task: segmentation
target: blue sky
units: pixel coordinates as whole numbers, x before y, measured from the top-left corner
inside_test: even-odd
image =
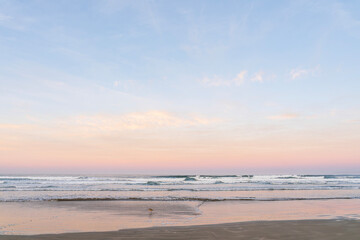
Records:
[[[142,143],[135,142],[129,147],[135,151],[147,149],[143,154],[160,151],[158,147],[151,144],[158,139],[169,156],[187,151],[187,142],[209,152],[220,143],[217,154],[227,153],[226,145],[238,146],[229,157],[227,166],[259,168],[248,163],[253,158],[260,162],[274,162],[275,170],[280,164],[310,168],[312,163],[321,165],[328,160],[330,166],[345,164],[343,171],[359,170],[360,152],[354,144],[360,140],[360,81],[359,77],[360,33],[360,3],[356,1],[113,1],[0,1],[0,132],[4,136],[0,138],[0,165],[9,168],[26,169],[29,161],[44,167],[62,166],[60,158],[48,164],[49,155],[67,151],[65,168],[73,161],[83,162],[88,156],[83,152],[77,161],[71,155],[70,145],[88,147],[92,144],[102,146],[101,151],[109,151],[126,146],[139,135],[150,134]],[[134,158],[148,162],[156,161],[150,158],[145,160],[135,154],[116,152],[105,166],[121,168]],[[34,143],[52,149],[42,154],[25,149]],[[210,161],[220,161],[200,154],[198,168]],[[309,162],[303,166],[297,156],[301,152]],[[93,142],[83,139],[84,133],[92,132]],[[175,160],[167,160],[164,154],[163,164],[170,166]],[[267,149],[278,149],[267,159]],[[295,150],[291,152],[283,152],[281,145]],[[111,144],[107,138],[117,139],[118,145]],[[139,130],[127,132],[130,125]],[[315,145],[319,147],[315,152],[309,151]],[[263,152],[262,157],[255,157],[256,152]],[[178,147],[167,145],[171,141]],[[191,150],[184,157],[194,154]],[[58,130],[69,134],[60,135]],[[273,147],[272,140],[279,143]],[[24,148],[23,153],[19,153],[19,148]],[[239,149],[249,152],[245,155]]]

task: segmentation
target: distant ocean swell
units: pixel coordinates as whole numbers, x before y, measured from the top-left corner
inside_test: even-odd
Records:
[[[94,184],[96,185],[109,183],[110,184],[135,185],[183,185],[234,184],[240,183],[261,184],[277,185],[285,184],[316,184],[349,183],[360,184],[360,175],[176,175],[172,176],[115,176],[111,177],[105,176],[101,177],[97,176],[30,176],[23,177],[9,176],[0,176],[0,186],[8,184],[13,185],[48,184],[50,183],[55,186],[57,184],[66,185],[70,184],[79,185],[85,185]]]
[[[138,200],[175,201],[179,200],[215,201],[235,200],[248,201],[270,201],[336,199],[360,199],[360,175],[253,175],[170,175],[164,176],[126,175],[119,175],[55,176],[51,175],[47,176],[14,176],[0,176],[0,202],[19,201],[54,201],[125,200]]]
[[[314,186],[300,187],[302,186],[288,187],[236,187],[226,188],[228,187],[216,188],[137,188],[133,189],[129,188],[107,188],[91,189],[83,188],[79,189],[71,188],[65,188],[61,189],[57,186],[43,186],[35,188],[24,188],[13,186],[4,186],[0,187],[0,191],[46,191],[65,191],[69,192],[74,191],[85,191],[90,192],[103,191],[126,192],[138,192],[151,191],[158,192],[167,191],[171,192],[182,191],[198,192],[219,191],[219,192],[224,191],[291,191],[314,190],[339,190],[343,189],[352,190],[359,190],[360,186]]]
[[[222,201],[288,201],[323,200],[348,199],[360,199],[360,195],[359,197],[331,197],[303,198],[299,197],[293,198],[254,198],[250,197],[246,198],[235,198],[237,197],[229,198],[212,198],[190,197],[123,197],[105,198],[107,197],[101,198],[85,197],[67,198],[40,198],[18,199],[0,200],[0,202],[27,202],[50,201],[66,202],[73,201],[207,201],[211,202]]]

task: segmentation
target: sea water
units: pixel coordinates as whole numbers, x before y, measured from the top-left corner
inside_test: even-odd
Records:
[[[135,200],[140,201],[144,200],[165,201],[187,200],[210,201],[224,201],[228,200],[245,201],[279,201],[302,200],[341,199],[360,199],[360,175],[167,175],[152,176],[148,175],[68,175],[64,176],[56,175],[0,175],[0,202],[54,201],[117,200]]]

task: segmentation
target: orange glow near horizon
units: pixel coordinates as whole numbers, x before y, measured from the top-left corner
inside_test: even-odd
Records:
[[[198,127],[199,122],[177,120],[174,126],[174,118],[169,120],[167,115],[156,113],[155,119],[148,120],[135,120],[136,124],[126,125],[132,128],[123,130],[119,118],[115,123],[101,122],[95,124],[103,124],[102,128],[84,123],[69,126],[62,123],[60,130],[52,126],[46,129],[42,126],[14,126],[2,128],[3,136],[0,140],[3,144],[0,150],[1,168],[12,168],[25,169],[30,168],[45,169],[88,169],[92,170],[101,169],[121,169],[159,171],[182,169],[187,170],[207,169],[211,170],[222,169],[247,169],[266,168],[273,169],[317,167],[326,166],[350,168],[359,164],[359,149],[353,143],[353,135],[334,138],[325,132],[321,132],[316,135],[309,136],[303,133],[296,132],[292,135],[276,134],[259,135],[249,138],[247,132],[242,129],[239,133],[230,131],[216,130],[220,123],[202,120]],[[161,116],[161,123],[157,122],[157,116]],[[338,129],[343,132],[347,129]]]

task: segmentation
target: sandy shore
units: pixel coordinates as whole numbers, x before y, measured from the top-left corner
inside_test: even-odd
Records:
[[[0,236],[0,240],[61,240],[63,239],[72,240],[119,239],[176,239],[180,240],[197,239],[261,239],[283,239],[289,240],[294,239],[298,240],[303,239],[329,240],[333,239],[352,240],[358,240],[360,236],[360,221],[354,220],[300,220],[296,221],[272,221],[252,222],[232,223],[209,225],[174,227],[157,227],[138,229],[129,229],[107,232],[93,232],[75,233],[53,234],[26,236]]]
[[[319,220],[340,219],[347,219],[360,220],[360,199],[353,200],[295,201],[230,201],[210,202],[188,201],[89,201],[51,202],[6,202],[0,203],[0,235],[24,235],[57,234],[73,232],[104,232],[125,229],[160,227],[206,225],[239,222],[262,221],[281,221],[315,219]],[[150,207],[153,211],[149,212]]]

